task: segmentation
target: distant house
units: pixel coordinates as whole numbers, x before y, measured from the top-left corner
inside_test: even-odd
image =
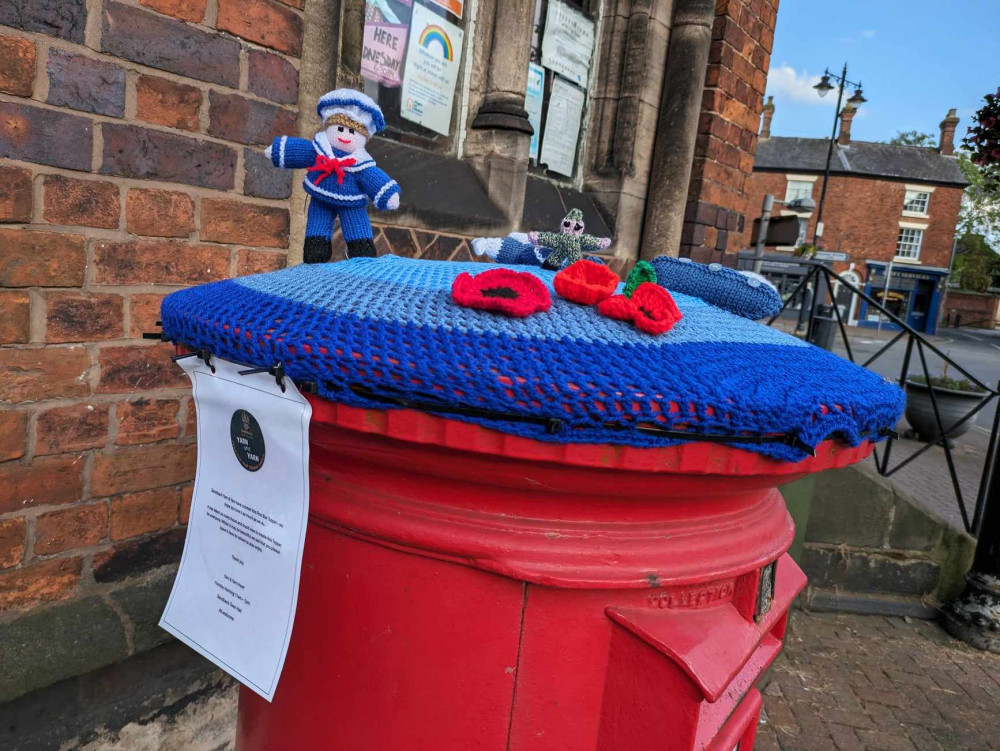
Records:
[[[824,250],[846,253],[847,261],[833,263],[835,270],[866,291],[916,330],[934,332],[949,270],[962,193],[967,183],[954,155],[954,135],[958,122],[953,108],[942,122],[938,149],[851,140],[850,133],[854,110],[845,107],[833,155],[824,211],[820,244]],[[770,98],[765,107],[753,171],[747,182],[748,219],[759,217],[763,195],[770,193],[781,201],[809,195],[819,204],[829,143],[825,138],[770,137],[770,126],[775,108]],[[763,270],[787,295],[799,282],[804,268],[787,265],[792,246],[769,254]],[[843,314],[853,325],[876,325],[880,316],[865,303],[839,290],[838,299]],[[751,245],[752,221],[747,221],[742,239],[744,248]],[[815,233],[816,217],[810,212],[806,238],[811,242]],[[793,213],[776,206],[778,214]],[[891,264],[887,290],[885,278]]]

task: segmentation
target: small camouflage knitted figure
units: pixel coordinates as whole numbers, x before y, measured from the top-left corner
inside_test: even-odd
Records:
[[[552,249],[542,266],[551,269],[560,269],[582,259],[584,254],[606,249],[611,245],[611,238],[600,238],[583,233],[585,228],[582,211],[574,208],[564,218],[559,232],[532,232],[528,234],[532,243]]]

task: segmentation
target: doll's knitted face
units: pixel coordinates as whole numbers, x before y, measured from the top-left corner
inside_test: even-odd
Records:
[[[326,133],[332,147],[338,150],[348,153],[353,153],[364,147],[367,141],[367,137],[360,131],[343,124],[336,123],[329,125],[326,129]]]
[[[574,235],[578,236],[583,234],[584,230],[584,223],[582,222],[567,218],[563,220],[561,227],[561,232],[564,234]]]

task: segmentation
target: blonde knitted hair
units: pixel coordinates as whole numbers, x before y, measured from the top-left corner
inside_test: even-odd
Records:
[[[328,127],[335,124],[341,125],[359,132],[366,138],[370,138],[370,134],[367,128],[362,124],[342,113],[336,113],[327,118],[324,122],[324,127]]]

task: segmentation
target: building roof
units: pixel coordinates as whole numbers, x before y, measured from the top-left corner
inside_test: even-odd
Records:
[[[959,166],[956,158],[939,154],[936,150],[912,146],[902,146],[876,142],[852,141],[849,147],[836,146],[831,163],[831,174],[848,174],[964,187],[968,183]],[[784,137],[772,137],[758,141],[754,170],[814,173],[822,173],[825,167],[829,143],[827,139]]]

